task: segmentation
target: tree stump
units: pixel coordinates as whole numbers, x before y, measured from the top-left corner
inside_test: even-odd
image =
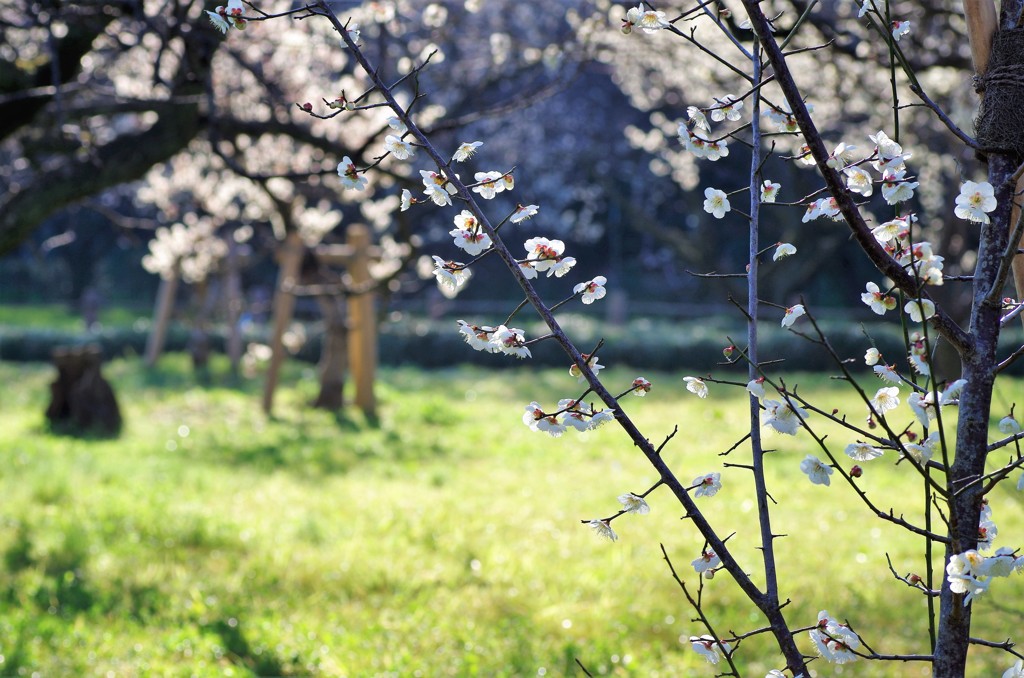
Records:
[[[80,347],[58,347],[53,350],[53,362],[58,371],[57,380],[51,384],[51,401],[45,414],[52,428],[74,434],[93,433],[104,435],[115,435],[120,431],[122,419],[113,389],[101,374],[102,353],[99,346],[94,344]]]

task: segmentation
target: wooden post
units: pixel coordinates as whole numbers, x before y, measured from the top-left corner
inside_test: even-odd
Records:
[[[271,414],[274,394],[279,378],[280,369],[284,359],[283,335],[291,321],[294,312],[295,298],[290,289],[297,285],[304,251],[304,246],[298,232],[294,231],[288,233],[280,248],[280,255],[279,259],[280,269],[273,305],[273,319],[271,343],[272,354],[268,368],[262,404],[265,414]]]
[[[179,279],[179,271],[176,264],[166,277],[161,277],[161,281],[154,310],[154,319],[147,342],[144,360],[146,367],[153,367],[161,354],[164,346],[167,330],[173,310]]]
[[[224,293],[226,300],[226,313],[228,328],[227,350],[232,375],[238,376],[243,349],[243,342],[240,324],[240,318],[243,306],[241,277],[239,270],[239,245],[233,238],[229,238],[224,287]]]
[[[355,404],[370,418],[376,417],[376,402],[373,389],[377,359],[377,327],[375,309],[375,294],[369,292],[350,297],[349,303],[349,316],[350,330],[348,346],[350,367],[355,385]],[[369,268],[371,253],[371,236],[369,228],[361,224],[349,225],[347,233],[347,243],[351,249],[351,258],[347,266],[352,285],[356,289],[369,287],[371,280]]]

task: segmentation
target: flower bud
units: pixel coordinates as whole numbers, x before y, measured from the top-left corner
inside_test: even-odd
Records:
[[[730,345],[722,349],[723,356],[727,359],[731,358],[734,352],[736,347],[734,345]]]
[[[919,575],[911,573],[908,578],[909,582],[914,585],[918,585],[922,582],[922,578]]]
[[[301,107],[304,111],[311,112],[312,110],[312,104],[309,102],[305,102]]]
[[[862,468],[858,465],[854,465],[850,470],[850,476],[856,478],[862,477],[863,473]]]

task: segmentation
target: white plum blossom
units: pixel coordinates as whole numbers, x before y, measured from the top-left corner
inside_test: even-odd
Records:
[[[703,111],[699,108],[695,106],[688,106],[687,111],[687,115],[690,122],[695,128],[702,129],[706,131],[710,131],[710,125]]]
[[[890,139],[882,130],[877,133],[868,137],[876,144],[875,152],[876,158],[872,164],[876,171],[883,174],[888,170],[899,171],[905,169],[905,161],[911,157],[910,153],[905,154],[901,145]]]
[[[693,648],[697,653],[701,655],[711,664],[716,665],[722,660],[722,647],[724,646],[726,652],[730,651],[727,643],[722,642],[721,644],[710,635],[703,635],[699,637],[695,636],[690,636],[690,641]]]
[[[827,166],[837,170],[843,168],[853,161],[853,151],[856,150],[856,146],[849,145],[844,142],[840,142],[833,151],[826,162]]]
[[[439,206],[446,206],[451,205],[451,195],[455,194],[457,190],[451,183],[440,174],[432,171],[420,170],[421,177],[424,185],[426,195],[431,198],[433,202]]]
[[[451,261],[447,261],[435,255],[433,258],[435,266],[433,273],[439,285],[452,291],[458,291],[462,289],[471,276],[471,271],[460,262]]]
[[[777,261],[783,258],[796,254],[797,248],[793,245],[789,243],[779,243],[773,255],[773,261]]]
[[[892,365],[876,364],[873,369],[875,376],[890,383],[898,384],[902,382],[902,380]]]
[[[727,119],[731,121],[738,121],[741,117],[740,111],[743,106],[743,102],[738,100],[732,94],[727,94],[720,99],[716,99],[717,105],[711,109],[711,120],[718,122],[723,121]]]
[[[765,116],[776,125],[777,131],[785,133],[792,134],[799,132],[800,128],[793,113],[788,108],[778,108],[770,105],[765,111]],[[813,112],[813,104],[806,104],[807,113]]]
[[[835,198],[830,197],[819,199],[808,204],[801,220],[803,224],[823,216],[836,220],[840,219],[841,215]]]
[[[588,414],[580,407],[579,401],[571,399],[561,399],[558,404],[559,410],[564,410],[560,415],[560,422],[567,428],[571,427],[580,432],[584,432],[590,430],[590,421],[586,415]]]
[[[902,36],[907,35],[911,29],[911,22],[908,20],[893,20],[891,23],[891,33],[894,40],[898,42]]]
[[[841,664],[849,663],[857,660],[857,656],[854,651],[860,647],[861,643],[859,636],[847,625],[829,617],[828,613],[824,610],[819,613],[817,627],[809,632],[821,657],[830,663]]]
[[[226,34],[232,25],[217,11],[205,11],[214,27],[222,33]],[[222,7],[218,7],[217,10],[223,9]]]
[[[704,192],[705,198],[703,205],[705,211],[711,214],[716,218],[721,219],[732,209],[726,193],[720,190],[708,187]]]
[[[1019,659],[1002,674],[1002,678],[1024,678],[1024,659]]]
[[[917,221],[916,215],[908,215],[908,217],[899,217],[883,223],[872,229],[872,234],[879,243],[885,245],[907,235],[909,231],[909,225]]]
[[[965,595],[962,605],[966,606],[971,603],[973,599],[987,591],[991,582],[986,564],[987,558],[974,549],[951,556],[946,568],[947,578],[952,592]]]
[[[531,353],[529,349],[525,344],[525,339],[523,330],[516,328],[509,328],[504,325],[499,325],[492,334],[491,343],[497,350],[494,352],[499,352],[515,356],[521,359],[531,357]]]
[[[709,570],[717,568],[721,565],[721,561],[718,555],[711,549],[704,550],[702,555],[693,561],[691,561],[696,573],[701,574]]]
[[[693,480],[693,486],[695,486],[694,497],[712,497],[721,489],[722,485],[719,472],[714,472],[703,476],[699,476]]]
[[[862,302],[870,307],[873,312],[879,315],[883,315],[888,311],[893,310],[897,304],[896,298],[881,291],[877,284],[869,281],[866,285],[866,292],[861,295]]]
[[[598,536],[606,538],[613,542],[617,540],[618,536],[611,527],[609,521],[598,519],[588,521],[588,524]]]
[[[346,188],[356,190],[362,190],[366,187],[368,180],[365,176],[361,176],[356,169],[355,165],[348,156],[345,156],[342,161],[338,164],[337,171],[341,179],[342,185]]]
[[[619,503],[623,505],[623,511],[642,515],[650,513],[650,507],[644,498],[632,493],[627,493],[617,497]]]
[[[856,461],[868,461],[879,457],[883,455],[883,450],[880,450],[864,442],[858,441],[848,445],[844,451],[850,458]]]
[[[708,393],[708,389],[704,381],[698,377],[686,376],[684,379],[688,391],[703,399],[707,397]]]
[[[555,416],[546,414],[539,406],[537,402],[532,402],[526,407],[522,420],[531,430],[547,432],[554,437],[560,437],[565,430],[565,427]]]
[[[403,160],[411,158],[415,153],[415,148],[409,143],[393,135],[386,135],[384,144],[385,149],[398,159]]]
[[[960,396],[968,381],[964,379],[957,379],[949,384],[942,393],[939,398],[939,404],[943,406],[950,405],[958,405]]]
[[[1011,415],[1007,415],[998,422],[998,430],[1002,433],[1009,435],[1014,435],[1021,432],[1022,428],[1019,422]]]
[[[591,304],[595,301],[603,298],[606,294],[606,290],[605,286],[608,280],[603,276],[597,276],[588,282],[576,284],[573,289],[574,294],[581,294],[581,302],[587,305]]]
[[[844,170],[847,186],[851,192],[854,192],[866,197],[871,196],[873,192],[873,182],[871,176],[865,171],[857,167],[849,167]]]
[[[473,214],[467,210],[463,210],[454,220],[456,228],[450,231],[449,235],[453,237],[455,245],[472,256],[478,255],[491,246],[491,241],[488,235],[484,233]]]
[[[763,401],[764,410],[762,417],[762,426],[769,426],[777,432],[794,436],[802,421],[807,418],[808,412],[795,404],[769,399]]]
[[[954,212],[958,218],[980,223],[989,223],[990,219],[987,213],[991,212],[997,207],[997,202],[994,196],[994,187],[988,182],[979,182],[967,181],[961,187],[960,192],[955,201],[956,205]]]
[[[516,209],[513,214],[509,217],[509,222],[518,224],[537,214],[540,206],[531,204],[525,206],[521,205],[517,205]]]
[[[690,130],[684,122],[679,124],[679,138],[689,152],[693,153],[698,158],[705,158],[711,161],[716,161],[729,155],[728,145],[726,139],[710,140],[705,132],[698,128]]]
[[[403,189],[401,194],[400,205],[400,211],[404,212],[408,210],[413,203],[417,202],[413,197],[411,192],[407,189]]]
[[[923,427],[927,428],[931,419],[936,417],[933,393],[922,394],[918,392],[914,392],[909,396],[907,401],[916,417]]]
[[[399,135],[404,135],[408,131],[407,127],[403,121],[396,116],[392,116],[387,119],[387,123],[389,127],[395,131]]]
[[[587,354],[581,354],[584,360],[595,376],[607,366],[600,364],[598,356],[591,356]],[[583,383],[587,380],[585,376],[577,365],[574,364],[569,367],[569,374],[574,377],[577,378],[579,383]]]
[[[776,201],[778,193],[781,187],[781,183],[772,182],[771,180],[765,179],[762,184],[760,190],[760,198],[763,203],[773,203]]]
[[[563,277],[575,266],[577,260],[573,257],[561,257],[552,267],[547,270],[547,277],[551,277],[553,275],[558,278]]]
[[[565,248],[564,243],[560,240],[550,240],[544,237],[535,237],[529,239],[523,244],[528,256],[528,259],[536,270],[540,272],[544,272],[554,265],[561,256]]]
[[[904,445],[904,449],[909,457],[915,460],[918,464],[923,465],[927,463],[932,457],[934,453],[930,446],[912,443],[908,443]]]
[[[652,386],[651,382],[642,377],[637,377],[632,384],[634,396],[643,397],[651,390]]]
[[[464,162],[474,155],[477,149],[484,143],[480,141],[475,141],[473,142],[464,142],[460,144],[453,156],[453,161],[458,162]]]
[[[614,411],[607,409],[591,412],[589,430],[593,430],[598,428],[604,424],[613,421],[615,418]]]
[[[881,355],[878,349],[873,346],[866,351],[865,356],[865,363],[869,366],[873,366],[877,364],[881,358]]]
[[[860,5],[858,14],[858,18],[862,18],[869,12],[874,12],[880,15],[880,11],[875,3],[875,0],[863,0],[859,3]]]
[[[746,386],[746,389],[750,394],[759,399],[763,399],[765,397],[766,393],[764,386],[764,378],[760,378],[749,381]]]
[[[796,320],[806,313],[804,306],[801,304],[797,304],[786,309],[784,316],[781,322],[782,328],[791,327],[796,321]]]
[[[830,476],[833,472],[832,468],[826,465],[814,455],[808,455],[800,464],[801,471],[808,475],[809,480],[814,484],[819,484],[827,486],[830,485]]]
[[[877,413],[884,415],[884,413],[894,409],[899,406],[900,402],[899,395],[899,388],[895,386],[879,388],[871,402],[872,406]]]
[[[212,24],[220,31],[225,34],[232,26],[239,30],[245,30],[246,25],[246,21],[243,17],[244,8],[242,4],[241,0],[229,0],[227,6],[217,6],[213,12],[208,11],[206,12]]]
[[[498,348],[491,343],[491,336],[496,328],[485,326],[478,326],[472,325],[462,320],[458,320],[459,331],[463,336],[464,340],[475,350],[489,352],[493,353],[498,352]]]
[[[905,181],[905,170],[901,170],[895,171],[887,169],[883,174],[881,192],[883,197],[889,205],[893,205],[913,199],[914,191],[919,185],[919,182]]]
[[[910,316],[912,321],[917,322],[922,322],[934,316],[936,312],[934,303],[928,299],[913,300],[908,301],[903,310]]]
[[[645,33],[650,34],[670,26],[666,16],[665,12],[645,9],[642,2],[637,7],[629,9],[623,22],[622,32],[627,34],[631,33],[634,26],[642,29]]]

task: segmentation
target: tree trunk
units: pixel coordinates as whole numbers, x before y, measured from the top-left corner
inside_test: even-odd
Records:
[[[344,300],[339,297],[318,297],[318,300],[325,326],[319,368],[320,390],[313,407],[333,411],[340,411],[344,404],[343,391],[347,367],[347,327],[344,309]]]

